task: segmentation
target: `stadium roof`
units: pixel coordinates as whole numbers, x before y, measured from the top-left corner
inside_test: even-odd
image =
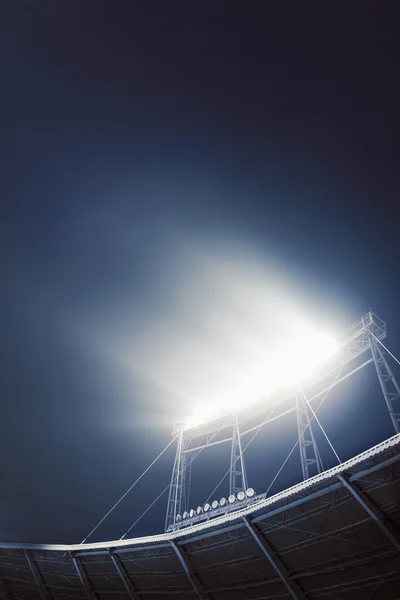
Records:
[[[349,600],[400,599],[400,433],[339,466],[277,494],[245,509],[192,526],[182,531],[121,541],[78,545],[32,545],[0,543],[0,598],[7,600],[65,600],[70,599],[106,600],[117,599],[154,600],[197,598],[208,600],[338,599]]]

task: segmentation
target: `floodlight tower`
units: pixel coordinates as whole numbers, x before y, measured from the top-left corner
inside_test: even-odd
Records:
[[[231,450],[230,472],[229,485],[229,496],[236,495],[241,491],[247,491],[247,478],[245,468],[242,446],[241,440],[241,436],[237,413],[235,413],[233,419],[233,426]],[[238,480],[240,484],[239,486]]]
[[[296,409],[297,417],[298,437],[302,470],[303,478],[305,480],[312,476],[323,472],[323,467],[318,447],[316,443],[313,431],[310,414],[305,397],[299,390],[296,395]]]
[[[220,443],[220,440],[215,440],[217,434],[222,430],[231,429],[231,437],[221,441],[231,441],[231,449],[229,487],[229,495],[236,495],[240,492],[247,492],[247,480],[241,438],[240,425],[237,413],[228,415],[191,427],[186,427],[180,424],[175,427],[174,432],[177,437],[177,448],[173,467],[166,514],[165,529],[170,529],[182,515],[189,512],[190,490],[192,463],[198,455],[205,447]]]
[[[291,413],[296,413],[299,451],[303,477],[304,480],[324,471],[313,429],[321,424],[312,406],[316,399],[323,397],[334,387],[373,362],[395,432],[400,434],[400,388],[386,360],[387,351],[382,341],[386,336],[386,324],[370,311],[342,333],[337,340],[337,351],[325,362],[319,366],[301,387],[289,389],[282,381],[282,387],[265,400],[234,413],[224,414],[191,426],[177,426],[173,432],[177,439],[177,447],[170,486],[165,526],[167,530],[175,529],[195,523],[202,519],[233,510],[243,502],[254,502],[267,494],[256,496],[252,488],[248,489],[242,442],[243,436],[259,429],[269,423]],[[204,448],[226,442],[231,443],[229,478],[229,498],[217,501],[189,510],[191,475],[191,467],[194,460]]]

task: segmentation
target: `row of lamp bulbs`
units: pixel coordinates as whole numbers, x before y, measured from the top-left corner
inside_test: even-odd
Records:
[[[220,501],[214,500],[211,504],[207,503],[203,506],[198,506],[196,510],[192,509],[189,512],[185,511],[182,516],[179,513],[176,518],[176,521],[178,521],[193,517],[221,507],[223,507],[229,504],[231,505],[237,501],[242,501],[247,498],[251,498],[255,495],[255,491],[253,488],[249,488],[245,491],[239,491],[236,496],[232,493],[227,499],[223,497]]]

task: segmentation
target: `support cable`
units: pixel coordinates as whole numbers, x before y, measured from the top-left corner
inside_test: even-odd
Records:
[[[216,486],[208,497],[206,501],[206,503],[207,503],[221,484],[229,474],[231,470],[231,468],[229,468],[227,472],[224,475]],[[242,455],[248,447],[252,442],[261,429],[264,425],[264,423],[262,423],[257,430],[253,435],[242,451]],[[275,405],[271,410],[269,417],[272,416],[273,413],[275,409],[278,405]],[[234,466],[239,459],[239,457],[237,457],[232,466]]]
[[[266,497],[270,490],[283,469],[287,462],[299,443],[299,439],[297,439],[294,445],[290,451],[288,455],[273,479],[266,492]],[[325,400],[330,391],[335,384],[343,369],[343,367],[341,367],[325,394],[321,401],[318,405],[315,412],[313,410],[313,415],[310,420],[310,423]]]
[[[339,463],[339,464],[343,464],[339,457],[331,442],[324,429],[321,423],[304,393],[304,392],[301,387],[299,385],[299,389],[307,405],[310,409],[312,413],[313,416],[318,424],[326,439],[333,452]]]
[[[170,487],[172,482],[167,485],[153,501],[142,513],[130,527],[119,539],[120,540],[124,539],[131,529],[141,520],[160,498]],[[185,471],[191,464],[204,448],[204,445],[199,451],[185,466],[181,473],[182,475]],[[222,426],[211,436],[210,441],[219,433],[224,426]],[[179,475],[174,479],[174,483],[176,481]],[[176,437],[178,437],[178,433]]]
[[[177,434],[170,442],[158,455],[152,462],[145,470],[136,480],[105,515],[91,531],[82,541],[81,544],[84,544],[86,541],[97,529],[111,513],[120,503],[126,496],[136,485],[150,469],[156,462],[166,451],[171,445],[175,441],[179,434]]]
[[[371,330],[370,333],[374,338],[395,361],[400,365],[400,362],[388,349],[374,334]]]

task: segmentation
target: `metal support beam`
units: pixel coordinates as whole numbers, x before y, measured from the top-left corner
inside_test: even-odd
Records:
[[[374,336],[370,335],[371,350],[377,373],[380,384],[391,419],[396,433],[400,433],[400,388],[384,356],[381,346],[376,340]]]
[[[298,392],[296,398],[297,421],[300,455],[303,477],[304,481],[309,478],[322,472],[323,470],[322,464],[319,452],[312,429],[311,420],[309,414],[306,400],[304,396],[301,392]]]
[[[86,574],[82,565],[79,558],[73,555],[72,556],[72,560],[80,580],[83,587],[87,596],[88,600],[97,600],[96,595],[92,589]]]
[[[306,594],[294,580],[290,580],[290,575],[280,558],[278,557],[273,549],[255,525],[251,523],[247,517],[242,517],[243,520],[248,530],[276,572],[294,600],[306,600],[307,598]]]
[[[113,553],[109,550],[110,557],[119,575],[123,582],[127,592],[131,600],[140,600],[140,597],[131,580],[120,560],[117,554]]]
[[[49,590],[45,586],[40,572],[29,550],[25,550],[25,556],[26,558],[37,586],[42,600],[47,600],[50,596]]]
[[[241,435],[238,421],[237,412],[234,416],[231,450],[230,472],[229,495],[236,495],[238,492],[242,491],[246,492],[247,486],[247,481],[242,449],[241,440]]]
[[[339,474],[337,477],[345,487],[352,495],[362,507],[376,523],[400,553],[400,534],[384,514],[362,490],[354,483],[344,476]]]
[[[204,591],[202,586],[189,561],[182,548],[177,546],[173,541],[169,541],[176,554],[197,596],[201,600],[208,600],[208,595]]]
[[[190,485],[191,481],[191,465],[196,455],[191,457],[185,452],[190,441],[185,439],[184,430],[181,430],[178,440],[178,444],[172,474],[168,500],[165,527],[165,532],[173,527],[177,519],[178,515],[182,516],[184,512],[189,510]]]

